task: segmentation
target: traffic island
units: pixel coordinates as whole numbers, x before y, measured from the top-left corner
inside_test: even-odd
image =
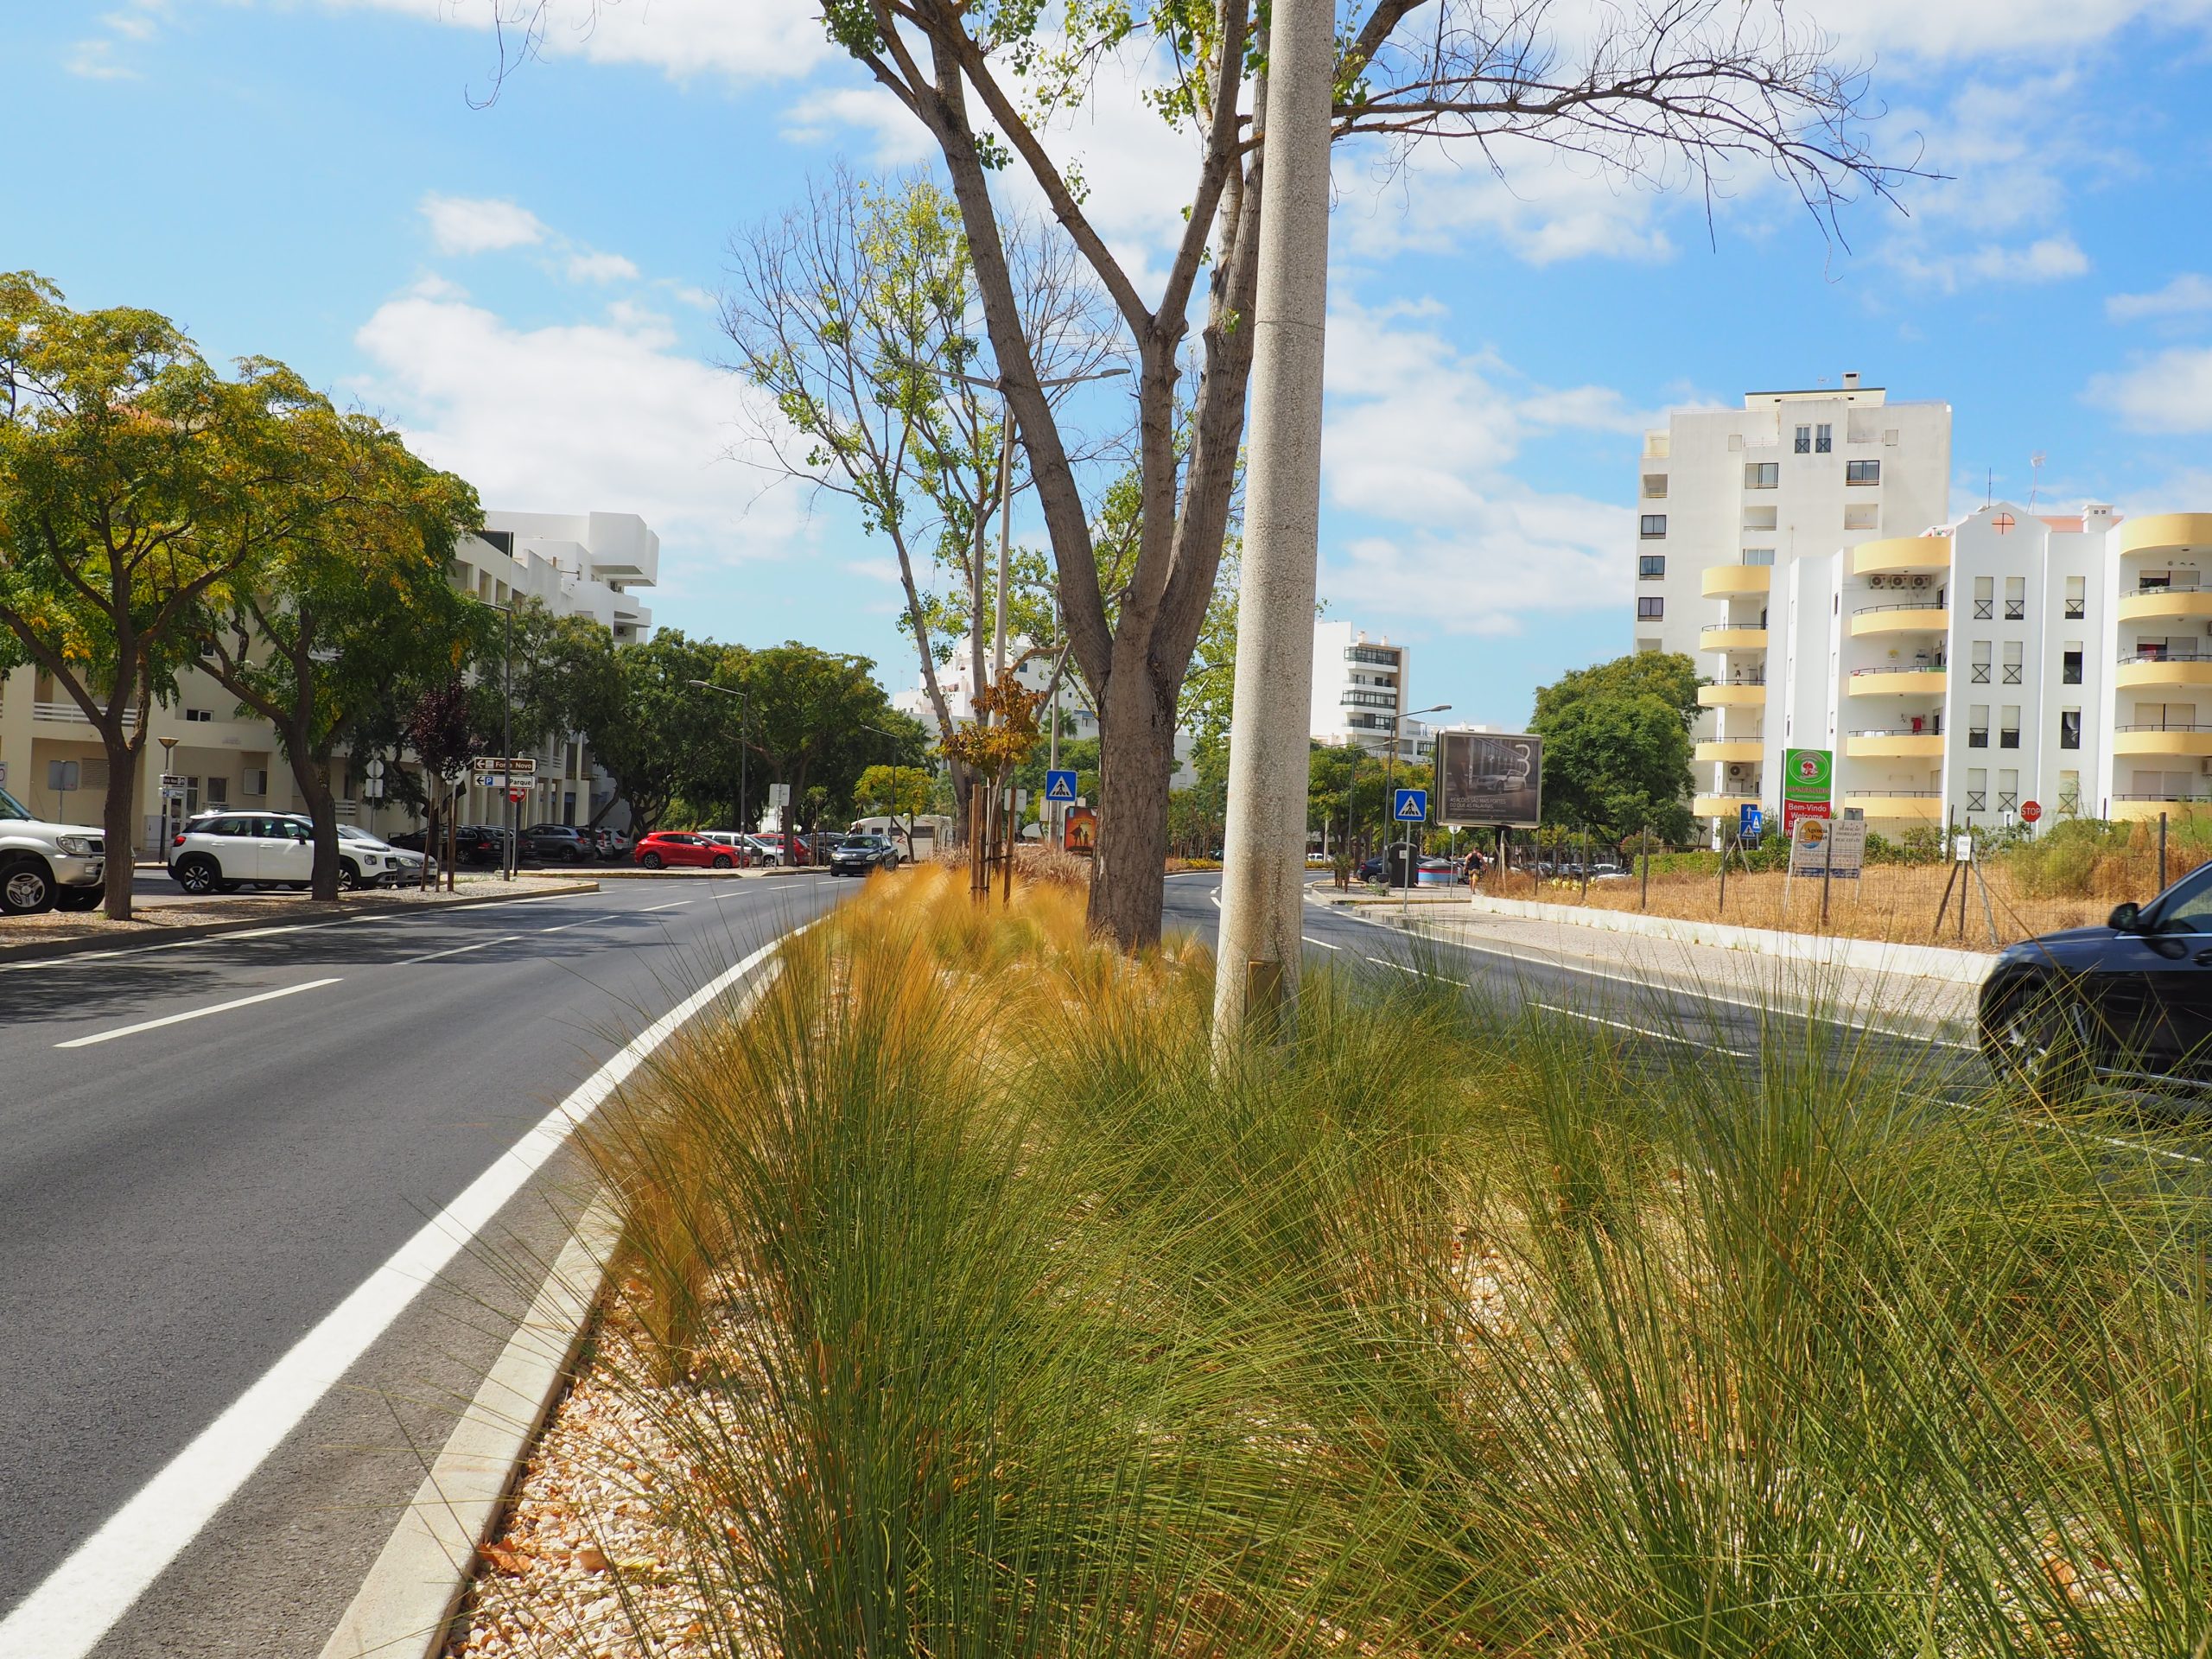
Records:
[[[1618,1021],[1455,980],[1433,961],[1401,974],[1351,965],[1308,976],[1294,1045],[1212,1050],[1210,961],[1187,940],[1129,959],[1089,938],[1078,889],[1024,885],[1009,908],[974,906],[957,872],[874,884],[784,950],[772,985],[667,1045],[592,1124],[586,1141],[620,1228],[593,1340],[505,1516],[481,1536],[460,1621],[416,1651],[504,1655],[1196,1654],[1673,1651],[1779,1653],[2192,1652],[2204,1636],[2202,1550],[2171,1522],[2198,1503],[2212,1356],[2197,1258],[2212,1210],[2182,1135],[2054,1120],[2024,1094],[1942,1070],[1949,1056],[1753,1009],[1724,1036],[1653,1005]]]
[[[518,899],[584,894],[600,891],[597,879],[524,875],[507,881],[496,875],[464,874],[452,893],[441,888],[378,888],[341,893],[336,901],[316,901],[303,894],[266,893],[142,904],[129,922],[111,922],[103,913],[50,912],[37,916],[0,918],[0,963],[158,945],[279,927],[337,923],[381,913],[479,906]]]

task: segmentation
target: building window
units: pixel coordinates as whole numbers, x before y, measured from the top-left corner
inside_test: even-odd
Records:
[[[1881,462],[1876,460],[1847,461],[1846,482],[1847,486],[1872,486],[1879,484]]]
[[[1742,550],[1742,563],[1748,566],[1773,566],[1775,560],[1775,550],[1771,548],[1748,548]]]
[[[1663,617],[1663,599],[1656,596],[1647,596],[1637,599],[1637,620],[1657,620]]]
[[[1816,427],[1815,452],[1824,454],[1830,453],[1832,449],[1832,426],[1827,423],[1821,423]]]
[[[1986,791],[1970,789],[1966,795],[1965,810],[1969,813],[1986,811]]]
[[[1639,637],[1637,641],[1637,649],[1638,652],[1656,652],[1662,648],[1662,642],[1659,639],[1648,637]]]
[[[2059,725],[2059,747],[2063,750],[2078,750],[2081,747],[2081,711],[2077,709],[2065,709],[2061,712]]]
[[[2064,614],[2069,620],[2082,620],[2086,614],[2085,578],[2082,576],[2070,576],[2066,579],[2066,594],[2064,601]]]
[[[1973,683],[1986,684],[1991,682],[1992,642],[1979,639],[1972,644],[1972,665],[1971,680]]]
[[[2062,683],[2067,684],[2080,684],[2083,683],[2083,652],[2080,645],[2070,645],[2062,656]]]
[[[211,776],[205,780],[205,797],[209,807],[219,807],[227,805],[227,794],[228,779]]]
[[[1799,424],[1795,429],[1793,448],[1796,454],[1809,454],[1811,448],[1811,428],[1809,424]]]
[[[2025,620],[2025,578],[2015,576],[2006,578],[2005,620]]]
[[[1662,555],[1639,555],[1638,566],[1638,575],[1640,581],[1662,580],[1666,573],[1666,557]]]
[[[1860,505],[1847,505],[1845,510],[1844,528],[1847,531],[1872,531],[1879,527],[1878,506],[1872,503]]]
[[[1643,474],[1642,480],[1642,493],[1645,499],[1666,499],[1669,493],[1669,474]]]
[[[2016,728],[2000,728],[1999,734],[1999,747],[2017,750],[2019,747],[2019,731]]]
[[[1968,747],[1974,748],[1985,748],[1988,747],[1989,728],[1985,725],[1968,727]]]
[[[1991,664],[1986,661],[1975,661],[1970,666],[1970,680],[1972,683],[1985,684],[1991,683]]]
[[[189,723],[211,723],[213,719],[212,710],[187,708],[183,712],[185,721]]]
[[[1770,462],[1746,463],[1744,469],[1745,488],[1758,490],[1779,488],[1779,463]]]
[[[2006,641],[2004,645],[2004,684],[2022,684],[2023,656],[2024,645],[2020,641]]]
[[[1742,529],[1754,531],[1772,531],[1777,528],[1777,509],[1771,505],[1746,505],[1744,510]]]
[[[1667,516],[1663,514],[1646,514],[1640,517],[1640,536],[1644,538],[1663,538],[1667,533]]]
[[[1397,667],[1402,657],[1398,649],[1358,645],[1345,648],[1346,660],[1381,666]]]
[[[1994,578],[1987,576],[1978,576],[1974,581],[1974,616],[1975,620],[1994,620]]]

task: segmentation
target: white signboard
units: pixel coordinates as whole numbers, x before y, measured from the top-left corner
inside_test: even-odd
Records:
[[[1958,834],[1954,837],[1953,855],[1955,861],[1970,862],[1974,858],[1973,838],[1970,834]]]
[[[771,806],[780,809],[789,805],[791,796],[791,785],[787,783],[775,783],[769,785],[769,803]]]
[[[1830,877],[1838,880],[1857,880],[1863,866],[1866,832],[1866,819],[1829,819],[1802,817],[1794,826],[1789,873],[1794,876]]]

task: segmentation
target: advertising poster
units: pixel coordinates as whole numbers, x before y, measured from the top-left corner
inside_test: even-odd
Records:
[[[1442,731],[1437,736],[1435,821],[1450,825],[1532,828],[1538,824],[1541,799],[1541,739],[1528,734]]]
[[[1783,772],[1783,833],[1793,835],[1796,824],[1803,818],[1828,818],[1832,817],[1833,754],[1828,749],[1785,749]]]

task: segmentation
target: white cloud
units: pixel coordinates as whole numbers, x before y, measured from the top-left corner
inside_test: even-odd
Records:
[[[1492,237],[1518,258],[1540,266],[1567,259],[1596,257],[1649,263],[1672,257],[1676,245],[1657,221],[1669,205],[1652,187],[1611,175],[1593,164],[1541,145],[1505,140],[1490,147],[1499,168],[1494,172],[1478,156],[1458,152],[1422,151],[1399,166],[1371,170],[1371,152],[1338,151],[1334,169],[1338,201],[1333,224],[1345,250],[1365,257],[1384,258],[1402,251],[1449,251],[1477,234]]]
[[[141,79],[141,71],[120,58],[121,47],[144,44],[156,37],[170,14],[170,0],[127,0],[125,4],[115,10],[101,14],[96,21],[106,34],[92,35],[73,44],[63,63],[68,73],[84,78],[98,79]]]
[[[2060,52],[2093,46],[2137,23],[2174,29],[2201,28],[2212,19],[2212,0],[1814,0],[1809,14],[1854,54],[1905,55],[1936,61],[2009,56],[2050,58]]]
[[[2179,347],[2158,354],[2126,370],[2093,376],[2084,394],[2088,401],[2113,411],[2129,427],[2145,432],[2169,434],[2212,432],[2212,348]]]
[[[455,197],[432,193],[424,196],[419,208],[429,225],[434,243],[440,252],[470,255],[543,244],[549,238],[548,229],[536,214],[508,200]]]
[[[2106,312],[2110,320],[2121,322],[2146,319],[2183,316],[2212,311],[2212,282],[2198,273],[2186,272],[2175,276],[2161,289],[2145,294],[2113,294],[2106,300]]]
[[[1609,388],[1533,386],[1493,354],[1462,353],[1432,327],[1438,308],[1427,303],[1367,309],[1346,300],[1331,311],[1328,340],[1330,403],[1324,431],[1324,479],[1331,509],[1353,517],[1359,526],[1327,560],[1324,588],[1338,597],[1356,593],[1363,618],[1393,619],[1469,635],[1518,633],[1534,613],[1618,607],[1629,589],[1630,511],[1573,494],[1535,490],[1517,477],[1525,443],[1557,431],[1633,434],[1652,423]]]
[[[384,303],[359,331],[355,340],[373,368],[360,390],[406,431],[425,456],[474,483],[488,506],[638,512],[662,535],[671,556],[724,560],[777,557],[804,536],[798,492],[760,493],[760,475],[731,457],[757,422],[741,380],[683,352],[666,320],[633,307],[611,308],[604,320],[523,329],[444,288],[414,290]]]
[[[571,280],[597,283],[637,279],[640,274],[639,268],[632,260],[620,254],[594,251],[577,251],[567,258],[565,269]]]
[[[334,9],[367,9],[402,13],[453,26],[486,32],[502,24],[511,58],[531,20],[542,24],[535,48],[549,57],[578,56],[591,61],[653,67],[678,82],[709,74],[741,81],[798,78],[813,72],[832,50],[815,9],[798,0],[323,0]]]
[[[1974,283],[1990,282],[2033,283],[2069,279],[2087,273],[2090,261],[2069,233],[2039,238],[2024,245],[1983,245],[1970,250],[1928,256],[1904,248],[1894,251],[1891,261],[1908,276],[1951,294]]]

